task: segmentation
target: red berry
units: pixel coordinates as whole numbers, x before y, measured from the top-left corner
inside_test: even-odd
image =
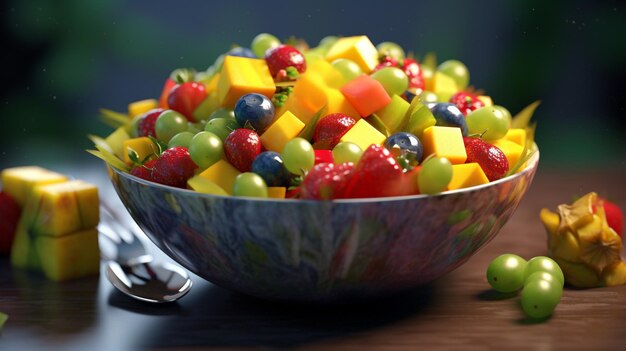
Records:
[[[374,72],[387,67],[398,67],[398,61],[394,58],[390,56],[386,56],[380,59],[380,63],[374,68]]]
[[[21,210],[19,205],[13,197],[4,191],[0,191],[0,254],[8,254],[10,252],[17,227],[20,218]]]
[[[469,137],[463,137],[467,156],[466,163],[470,163],[474,162],[478,163],[489,180],[492,181],[502,178],[509,170],[509,164],[507,159],[503,152],[497,146],[491,145],[479,138]]]
[[[332,154],[332,150],[314,150],[315,159],[314,164],[327,163],[334,163],[334,159]]]
[[[241,172],[247,172],[251,171],[252,163],[256,157],[260,154],[262,149],[259,135],[253,130],[245,128],[240,128],[232,131],[227,137],[224,142],[224,152],[229,162]]]
[[[403,169],[397,162],[389,150],[382,146],[373,144],[368,147],[363,153],[355,169],[354,174],[346,188],[345,197],[350,198],[384,197],[401,195],[402,191],[402,185]]]
[[[165,150],[156,161],[152,170],[153,181],[162,184],[182,188],[186,188],[186,181],[193,176],[197,166],[192,160],[189,154],[188,149],[184,147],[177,146],[166,150]]]
[[[612,202],[604,198],[598,197],[598,200],[602,202],[604,209],[608,225],[611,228],[621,237],[623,237],[623,228],[624,218],[623,213],[619,206]]]
[[[155,125],[157,119],[164,110],[160,108],[156,108],[149,111],[145,113],[140,117],[137,125],[138,131],[137,130],[138,136],[151,136],[156,138]]]
[[[341,138],[356,122],[352,117],[339,113],[333,113],[321,118],[315,128],[313,139],[316,148],[321,149],[326,149],[331,150],[339,143]]]
[[[196,108],[207,96],[204,84],[196,82],[186,82],[175,86],[170,91],[167,101],[170,109],[174,110],[184,115],[190,122],[197,122],[193,116],[193,113]]]
[[[272,77],[275,77],[280,70],[284,70],[290,66],[294,67],[300,73],[304,73],[306,70],[306,62],[304,57],[300,51],[291,46],[283,44],[271,49],[267,50],[265,54],[265,59]]]
[[[409,79],[409,84],[408,88],[410,89],[422,91],[425,85],[424,81],[423,74],[421,67],[418,62],[409,58],[403,60],[401,67]]]
[[[451,97],[450,102],[456,105],[462,113],[466,116],[471,112],[479,108],[484,107],[484,103],[474,94],[466,92],[458,92]]]
[[[157,160],[158,159],[154,159],[147,161],[144,165],[140,166],[135,166],[135,167],[131,169],[130,174],[139,178],[150,181],[154,181],[153,174],[153,169]]]
[[[342,198],[347,184],[353,175],[354,167],[353,163],[349,162],[338,165],[331,163],[321,163],[314,166],[306,175],[301,185],[301,197],[305,199],[313,199],[324,200]]]

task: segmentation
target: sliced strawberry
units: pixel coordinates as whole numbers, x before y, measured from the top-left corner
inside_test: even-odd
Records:
[[[151,136],[156,138],[155,125],[157,119],[164,110],[160,108],[156,108],[149,111],[143,114],[139,119],[137,126],[138,130],[137,131],[138,136]]]
[[[327,163],[334,163],[334,159],[331,150],[314,150],[315,158],[314,164]]]
[[[397,196],[402,194],[402,182],[403,170],[391,153],[383,146],[372,144],[363,153],[358,163],[355,168],[354,175],[347,186],[345,197],[350,198],[359,198],[378,197]]]
[[[451,97],[450,102],[456,105],[462,113],[466,116],[471,112],[479,108],[484,107],[484,103],[480,100],[479,100],[477,95],[471,93],[465,92],[458,92]]]
[[[231,132],[224,141],[224,152],[229,162],[241,172],[247,172],[251,171],[253,160],[260,154],[262,149],[259,135],[253,130],[245,128],[239,128]]]
[[[193,116],[193,113],[196,108],[207,96],[204,84],[196,82],[186,82],[175,86],[171,89],[167,100],[170,109],[174,110],[184,115],[190,122],[197,122]]]
[[[306,175],[301,185],[301,197],[305,199],[311,199],[324,200],[344,198],[344,191],[354,172],[354,164],[350,162],[338,165],[331,163],[321,163],[314,166]]]
[[[306,70],[306,61],[302,53],[297,49],[291,46],[283,44],[267,50],[265,54],[265,59],[272,77],[276,77],[280,70],[285,70],[290,66],[295,68],[300,73],[304,73]]]
[[[341,113],[332,113],[320,119],[315,128],[313,138],[315,149],[321,149],[332,150],[340,141],[344,134],[346,134],[349,129],[356,124],[356,121],[351,117]]]
[[[21,209],[16,200],[10,195],[4,191],[0,191],[0,255],[10,253],[15,234],[20,217]]]
[[[188,149],[184,147],[177,146],[165,150],[155,162],[152,172],[153,181],[162,184],[182,188],[186,188],[186,181],[193,176],[197,166],[192,160],[189,154]]]
[[[470,163],[474,162],[478,163],[489,180],[492,181],[502,178],[509,170],[509,164],[507,159],[503,152],[497,147],[486,142],[479,138],[471,137],[463,137],[467,156],[466,163]]]

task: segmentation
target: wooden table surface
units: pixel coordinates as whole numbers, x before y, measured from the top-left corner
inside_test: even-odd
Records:
[[[258,300],[227,291],[193,276],[194,286],[189,295],[176,304],[151,305],[133,301],[114,290],[104,276],[58,284],[46,281],[36,275],[12,269],[6,258],[0,258],[0,311],[10,314],[9,319],[0,335],[0,350],[176,350],[272,348],[343,350],[379,349],[392,350],[414,349],[473,350],[501,349],[556,350],[626,350],[626,286],[580,290],[566,288],[554,315],[546,321],[536,322],[524,318],[519,303],[519,296],[501,298],[490,290],[485,278],[486,266],[491,259],[502,253],[515,253],[528,258],[546,253],[546,235],[537,215],[542,207],[554,208],[559,204],[592,190],[611,195],[624,210],[626,203],[625,170],[585,172],[578,170],[556,172],[540,168],[531,189],[512,218],[495,238],[464,265],[446,276],[420,289],[386,300],[351,306],[308,306],[288,305]]]

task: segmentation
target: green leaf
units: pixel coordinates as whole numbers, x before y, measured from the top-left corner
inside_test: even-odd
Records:
[[[389,131],[384,123],[376,114],[373,114],[368,117],[367,116],[367,121],[376,129],[384,135],[386,136],[384,137],[389,137],[390,135],[390,131]]]
[[[106,109],[100,109],[101,117],[102,121],[106,124],[114,128],[117,128],[121,126],[128,126],[131,122],[131,118],[126,114],[121,113]]]
[[[512,119],[512,123],[511,128],[519,128],[523,129],[529,126],[532,117],[537,107],[540,105],[541,101],[537,100],[531,104],[526,107],[521,111]]]
[[[311,119],[308,124],[306,124],[304,128],[298,135],[298,137],[300,137],[308,141],[312,140],[316,125],[320,118],[324,115],[325,115],[327,109],[327,105],[324,105]]]
[[[0,312],[0,329],[1,331],[5,323],[8,319],[8,315],[4,313]]]
[[[148,137],[152,142],[154,146],[153,149],[154,152],[157,157],[161,155],[163,152],[163,151],[167,149],[167,145],[159,141],[155,138],[151,136],[148,136]]]
[[[139,156],[137,152],[133,149],[129,147],[128,146],[127,151],[128,155],[133,164],[140,164]]]
[[[89,153],[101,159],[110,166],[124,172],[128,172],[129,168],[126,164],[114,155],[105,150],[85,150]]]

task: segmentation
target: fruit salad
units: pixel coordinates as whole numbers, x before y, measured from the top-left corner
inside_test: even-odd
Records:
[[[292,39],[282,42],[272,34],[262,33],[254,38],[249,47],[236,47],[222,55],[206,70],[177,69],[165,80],[160,97],[130,103],[127,114],[102,109],[104,120],[117,129],[104,138],[91,136],[97,150],[88,150],[115,168],[151,182],[217,195],[325,200],[349,198],[365,198],[437,193],[480,185],[506,177],[523,169],[536,148],[533,142],[534,126],[529,122],[538,103],[534,103],[513,118],[506,108],[496,105],[489,96],[471,86],[468,68],[460,61],[450,60],[437,64],[434,53],[427,54],[420,59],[393,42],[373,44],[367,36],[326,37],[314,48],[302,40]]]

